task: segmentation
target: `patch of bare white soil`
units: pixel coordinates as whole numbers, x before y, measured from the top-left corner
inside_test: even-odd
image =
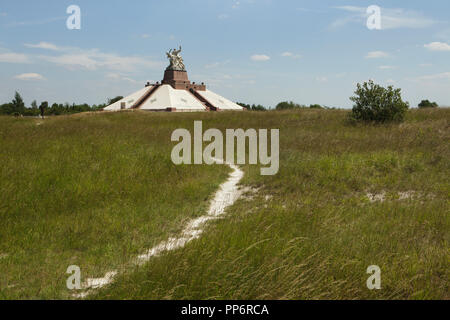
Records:
[[[384,192],[377,194],[371,193],[367,193],[366,195],[370,202],[374,203],[375,202],[384,202],[386,197],[386,193]]]
[[[142,265],[149,261],[152,257],[156,257],[165,252],[175,250],[183,247],[188,243],[200,237],[203,232],[205,224],[209,221],[218,219],[225,213],[225,209],[235,203],[243,193],[243,190],[239,189],[238,185],[244,175],[243,171],[235,165],[225,163],[233,170],[226,182],[222,183],[210,204],[207,214],[198,218],[192,220],[187,224],[179,237],[170,238],[160,243],[139,256],[133,261],[133,265]],[[90,278],[83,282],[82,287],[83,292],[73,295],[74,298],[84,298],[95,292],[95,289],[99,289],[111,284],[119,273],[118,270],[108,272],[103,278]],[[214,159],[217,164],[224,164],[224,160]]]
[[[397,193],[397,200],[415,200],[427,198],[428,199],[432,199],[436,196],[432,194],[427,195],[411,190],[410,191],[400,192]],[[383,192],[377,194],[375,193],[367,193],[366,195],[370,202],[374,203],[377,202],[385,202],[387,199],[387,193],[383,191]]]

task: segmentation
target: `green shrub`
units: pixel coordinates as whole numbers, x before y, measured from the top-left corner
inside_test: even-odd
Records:
[[[123,99],[125,97],[121,96],[118,96],[114,98],[109,98],[107,104],[110,105]]]
[[[16,114],[23,115],[26,109],[25,106],[24,102],[20,94],[16,91],[15,94],[15,96],[12,102],[11,101],[13,115],[18,115]]]
[[[12,103],[6,103],[1,105],[0,106],[0,114],[12,114],[13,112],[13,107]]]
[[[404,120],[404,117],[409,107],[409,103],[402,100],[401,95],[401,89],[394,89],[392,85],[385,88],[377,84],[376,85],[371,79],[369,82],[365,82],[362,84],[357,83],[357,89],[354,96],[350,98],[355,104],[352,111],[351,116],[352,119],[358,121],[365,121],[382,123],[391,121],[400,122]]]
[[[291,101],[290,102],[284,101],[285,102],[281,102],[276,106],[276,110],[291,110],[295,109],[306,108],[306,106],[295,103]]]
[[[431,102],[428,100],[422,100],[420,104],[417,106],[420,108],[434,108],[438,107],[438,104],[435,102]]]
[[[240,106],[245,108],[250,111],[267,111],[267,108],[263,106],[258,104],[259,105],[251,104],[253,105],[237,102],[236,104],[240,105]]]

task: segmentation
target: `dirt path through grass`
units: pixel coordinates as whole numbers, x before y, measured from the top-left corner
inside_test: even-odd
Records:
[[[141,265],[146,263],[153,257],[157,256],[164,252],[178,249],[183,247],[188,243],[200,237],[203,232],[203,228],[206,222],[217,219],[224,214],[226,208],[234,204],[237,199],[241,196],[242,192],[238,186],[245,173],[236,165],[225,163],[233,170],[230,174],[226,182],[220,185],[219,189],[212,200],[206,215],[200,217],[190,221],[183,230],[180,236],[176,238],[170,238],[166,241],[160,243],[143,254],[138,256],[136,260],[132,262],[132,265]],[[107,272],[103,278],[88,278],[82,285],[84,292],[72,295],[76,298],[84,298],[95,292],[96,289],[100,289],[112,283],[120,271],[117,270]],[[214,158],[217,164],[224,164],[224,160]]]

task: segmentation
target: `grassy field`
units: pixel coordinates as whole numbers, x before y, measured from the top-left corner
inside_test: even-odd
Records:
[[[352,126],[346,123],[347,112],[330,110],[306,110],[287,112],[206,113],[196,114],[139,113],[91,114],[41,120],[0,117],[0,298],[68,298],[72,292],[65,288],[66,269],[70,264],[80,265],[83,277],[103,276],[105,272],[126,265],[132,257],[181,230],[188,219],[204,214],[215,189],[226,179],[229,169],[224,166],[175,166],[170,162],[171,132],[177,128],[193,128],[193,120],[203,120],[203,128],[280,128],[280,172],[274,176],[260,176],[259,166],[242,166],[245,176],[242,183],[253,190],[227,210],[226,218],[209,224],[203,236],[181,249],[167,253],[138,268],[133,268],[118,277],[116,282],[90,298],[97,299],[445,299],[449,299],[450,165],[450,109],[410,111],[404,124]],[[382,290],[370,291],[366,286],[368,265],[379,265],[382,271]]]
[[[157,114],[141,117],[131,114],[107,114],[103,115],[83,115],[68,117],[54,117],[43,120],[29,119],[0,118],[0,256],[0,298],[68,298],[70,293],[66,288],[67,266],[78,265],[84,277],[102,277],[106,271],[128,265],[130,259],[182,229],[184,223],[194,217],[204,215],[210,196],[227,176],[227,167],[191,166],[177,167],[172,164],[170,157],[170,135],[174,127],[183,123]]]

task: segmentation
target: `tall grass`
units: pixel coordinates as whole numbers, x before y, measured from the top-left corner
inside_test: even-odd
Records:
[[[448,298],[449,214],[449,127],[450,109],[409,111],[405,124],[349,126],[346,111],[310,110],[278,112],[212,113],[190,114],[142,113],[93,114],[42,120],[0,118],[1,175],[0,188],[0,254],[7,254],[0,262],[0,298],[68,298],[70,293],[65,287],[67,265],[75,264],[81,267],[83,277],[103,276],[106,271],[127,264],[130,258],[180,230],[188,219],[204,214],[210,197],[229,172],[226,166],[174,166],[170,160],[170,133],[177,128],[193,128],[193,120],[203,120],[203,128],[280,128],[280,172],[274,176],[261,176],[258,166],[243,166],[245,176],[242,183],[260,190],[255,194],[246,196],[228,209],[225,219],[210,223],[204,235],[182,249],[168,253],[120,276],[116,282],[92,298],[99,299],[417,299]],[[382,290],[370,291],[366,286],[368,265],[379,265],[382,271]],[[370,202],[366,193],[385,194],[385,201]],[[408,194],[409,198],[401,199],[399,192]]]
[[[312,111],[253,113],[238,118],[234,115],[222,115],[227,127],[252,127],[281,128],[280,173],[272,177],[260,177],[258,168],[245,166],[244,184],[259,188],[257,194],[240,201],[228,210],[227,218],[211,225],[203,237],[184,248],[151,261],[144,267],[122,277],[108,289],[100,292],[93,298],[100,299],[448,299],[449,218],[449,166],[448,123],[450,112],[446,109],[433,111],[410,111],[405,123],[400,125],[352,126],[345,124],[346,113],[341,111]],[[366,285],[366,268],[371,265],[379,265],[382,271],[382,290],[370,291]],[[366,195],[370,193],[386,193],[384,202],[370,202]],[[400,200],[399,192],[410,194],[410,198]]]
[[[213,166],[196,167],[192,166],[178,167],[172,164],[170,157],[170,133],[179,126],[176,120],[170,123],[150,116],[138,116],[130,114],[108,114],[99,116],[64,117],[50,118],[45,120],[1,118],[0,123],[0,178],[0,255],[8,255],[0,260],[0,298],[68,298],[70,293],[64,285],[68,276],[65,272],[69,265],[79,265],[83,278],[103,276],[107,271],[127,264],[134,257],[180,230],[185,222],[194,217],[203,215],[208,205],[208,198],[227,176],[227,167]]]

